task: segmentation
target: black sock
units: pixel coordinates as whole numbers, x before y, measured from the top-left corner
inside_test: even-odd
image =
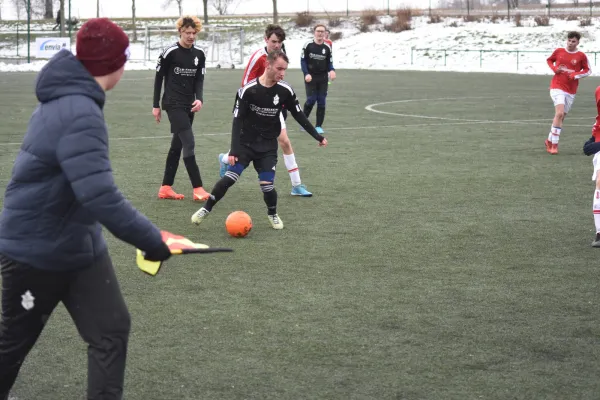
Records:
[[[277,207],[277,192],[273,187],[272,183],[268,185],[261,185],[261,190],[263,191],[265,204],[267,205],[268,215],[274,215],[278,212],[276,211]],[[268,189],[270,185],[270,190]]]
[[[177,149],[171,148],[168,153],[167,157],[166,162],[162,185],[173,186],[175,177],[177,171],[181,155],[181,148]]]
[[[322,127],[322,125],[324,121],[325,116],[325,112],[326,108],[317,106],[316,123],[316,127]]]
[[[196,162],[195,155],[193,155],[188,157],[184,157],[184,163],[188,173],[193,188],[195,188],[203,186],[199,168]]]
[[[228,176],[225,176],[219,180],[215,185],[212,190],[209,198],[203,207],[208,211],[212,211],[213,206],[221,199],[222,199],[228,190],[236,181]]]
[[[304,113],[307,117],[308,118],[313,108],[314,104],[310,105],[307,103],[305,103],[304,106]]]

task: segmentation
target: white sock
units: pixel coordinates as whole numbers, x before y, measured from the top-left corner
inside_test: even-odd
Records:
[[[229,158],[228,160],[229,154],[229,152],[226,153],[225,152],[221,160],[222,162],[227,164],[228,162],[229,164]]]
[[[551,130],[549,139],[552,143],[553,144],[557,144],[559,143],[559,139],[562,129],[563,128],[555,127],[553,126]]]
[[[293,154],[288,155],[284,154],[284,162],[288,171],[291,180],[292,186],[297,186],[301,184],[300,174],[299,173],[299,169],[295,159],[295,155]]]
[[[600,190],[596,189],[594,194],[593,205],[593,209],[594,221],[596,229],[596,233],[600,233]]]

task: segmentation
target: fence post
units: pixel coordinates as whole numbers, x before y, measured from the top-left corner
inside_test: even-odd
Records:
[[[411,65],[413,65],[414,60],[413,55],[414,51],[414,47],[411,47]]]
[[[480,50],[480,68],[482,68],[482,62],[483,50]]]
[[[448,50],[444,49],[444,66],[447,66],[447,51]]]
[[[596,67],[597,63],[597,52],[594,52],[594,61],[595,59],[594,64]]]
[[[517,59],[517,72],[519,69],[519,52],[517,49],[516,53]]]

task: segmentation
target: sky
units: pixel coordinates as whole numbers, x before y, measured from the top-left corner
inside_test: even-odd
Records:
[[[346,11],[346,9],[360,11],[366,8],[376,8],[387,9],[388,5],[392,9],[403,7],[414,7],[424,8],[429,7],[429,0],[287,0],[278,0],[278,12],[299,12],[308,10],[317,12],[330,11]],[[178,16],[178,9],[174,0],[171,6],[164,8],[165,0],[136,0],[136,13],[139,17]],[[272,12],[272,0],[232,0],[235,7],[231,13],[240,14],[268,14]],[[131,15],[131,0],[100,0],[100,17],[127,17]],[[82,18],[96,17],[96,0],[71,0],[71,14]],[[202,14],[202,0],[183,0],[183,13]],[[2,19],[16,19],[16,13],[12,4],[12,0],[4,0],[2,7]],[[437,4],[437,0],[431,0],[433,8]],[[209,0],[210,5],[214,0]]]

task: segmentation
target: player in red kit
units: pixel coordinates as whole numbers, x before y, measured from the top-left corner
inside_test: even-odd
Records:
[[[266,69],[268,53],[278,50],[284,50],[283,45],[286,36],[285,32],[280,26],[271,24],[265,29],[265,38],[266,46],[255,51],[250,58],[244,72],[241,87],[243,87],[249,82],[261,76]],[[278,140],[279,145],[282,149],[284,161],[290,177],[292,185],[291,195],[305,197],[311,197],[312,193],[307,190],[305,185],[301,182],[299,170],[295,157],[291,143],[287,134],[287,130],[285,120],[286,114],[284,109],[280,116],[281,131]],[[229,153],[222,153],[218,155],[220,167],[220,175],[222,178],[227,170],[229,160]]]
[[[584,154],[588,156],[593,155],[593,173],[592,180],[596,182],[593,200],[593,214],[596,231],[596,235],[592,245],[594,247],[600,247],[600,167],[600,86],[597,86],[595,93],[595,98],[597,109],[597,115],[592,130],[592,137],[585,143],[583,148]]]
[[[564,120],[571,108],[573,104],[580,80],[590,75],[591,73],[587,57],[583,52],[576,50],[581,37],[580,33],[572,31],[568,33],[566,48],[557,48],[547,60],[549,67],[553,70],[555,74],[551,81],[550,88],[550,97],[552,98],[555,108],[555,114],[550,132],[548,138],[545,142],[547,152],[551,154],[558,154],[558,144]]]
[[[330,40],[330,30],[327,29],[325,33],[324,40],[325,44],[326,42],[332,49],[332,40]]]

